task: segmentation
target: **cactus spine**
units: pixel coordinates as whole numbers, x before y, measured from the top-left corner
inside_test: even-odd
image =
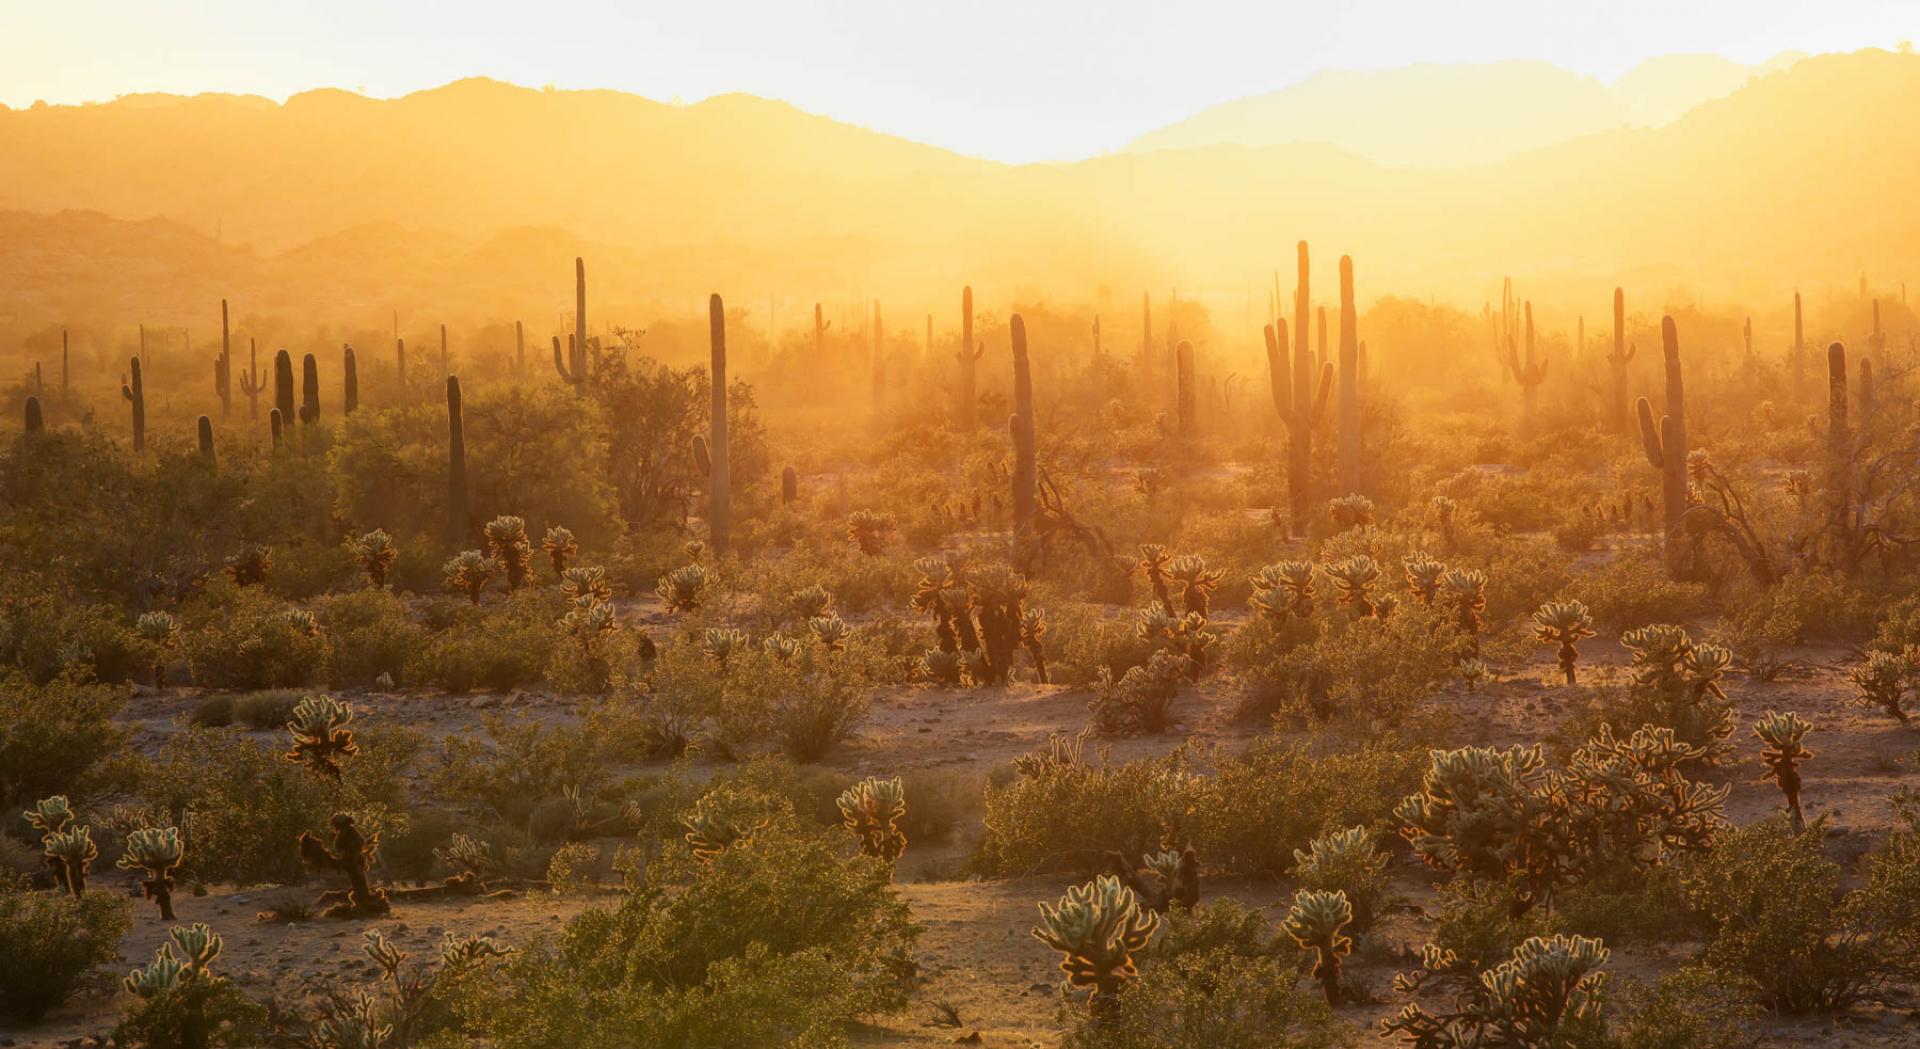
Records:
[[[283,425],[289,424],[295,417],[293,366],[289,352],[283,349],[276,352],[274,364],[274,407],[279,413]]]
[[[976,410],[977,404],[976,365],[983,353],[983,348],[975,345],[973,335],[973,295],[969,285],[963,288],[961,342],[956,355],[959,365],[955,427],[961,432],[971,433],[977,426]],[[816,332],[819,332],[818,308],[816,304]]]
[[[1613,345],[1608,359],[1612,382],[1611,402],[1609,411],[1611,424],[1617,432],[1626,433],[1629,425],[1628,390],[1628,366],[1638,349],[1626,345],[1624,331],[1624,295],[1622,287],[1615,287],[1613,295]]]
[[[1670,572],[1677,574],[1686,568],[1680,524],[1688,506],[1687,445],[1684,389],[1676,327],[1670,315],[1662,318],[1662,339],[1666,378],[1666,412],[1656,427],[1650,403],[1643,396],[1636,404],[1642,439],[1650,465],[1662,472],[1663,517],[1666,559]],[[1840,393],[1844,408],[1844,378]]]
[[[711,395],[709,503],[710,543],[717,555],[727,553],[730,539],[730,465],[727,408],[727,364],[724,308],[721,296],[717,293],[710,295],[709,312],[711,356]]]
[[[1177,433],[1183,438],[1194,438],[1197,434],[1197,405],[1194,372],[1194,352],[1191,344],[1183,340],[1175,346],[1176,397]]]
[[[448,376],[446,380],[446,401],[448,416],[448,539],[451,548],[458,549],[467,541],[470,530],[466,463],[461,391],[458,376]]]
[[[131,406],[133,438],[133,450],[137,453],[144,450],[145,443],[146,417],[141,357],[136,357],[130,360],[130,380],[123,381],[122,388],[123,397]]]
[[[228,301],[223,299],[221,303],[221,353],[216,360],[215,371],[216,392],[219,398],[223,417],[231,416],[231,355]]]
[[[301,423],[310,426],[318,423],[320,416],[319,383],[316,357],[311,353],[304,355],[302,367],[302,398],[299,416]]]
[[[41,405],[37,396],[28,396],[25,402],[25,410],[24,429],[27,434],[39,434],[44,432],[44,419]]]
[[[1035,510],[1037,477],[1036,452],[1036,429],[1029,360],[1024,323],[1022,315],[1014,314],[1010,321],[1012,345],[1014,412],[1009,420],[1009,429],[1014,449],[1014,462],[1011,475],[1013,515],[1012,530],[1017,535],[1029,527]]]
[[[218,469],[212,422],[209,416],[203,414],[198,417],[197,430],[199,454],[205,466],[210,470]]]
[[[358,408],[358,392],[357,361],[355,352],[351,344],[344,344],[343,349],[343,414],[350,414]]]
[[[1338,422],[1338,457],[1341,494],[1357,494],[1360,486],[1361,430],[1359,391],[1359,349],[1357,341],[1357,315],[1354,298],[1352,259],[1342,255],[1339,265],[1340,294],[1339,393]]]

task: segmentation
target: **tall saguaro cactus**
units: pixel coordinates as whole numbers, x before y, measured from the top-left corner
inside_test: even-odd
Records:
[[[302,367],[302,399],[299,414],[300,421],[308,427],[318,423],[320,416],[320,401],[317,362],[316,356],[310,353],[304,356]]]
[[[61,391],[63,396],[68,393],[70,384],[70,356],[67,330],[63,328],[62,333],[62,358]]]
[[[1013,517],[1013,530],[1016,535],[1029,526],[1035,509],[1037,478],[1036,445],[1036,418],[1034,410],[1032,385],[1024,319],[1020,314],[1014,314],[1010,321],[1012,353],[1014,411],[1009,420],[1009,430],[1014,450],[1014,461],[1011,474]]]
[[[1197,396],[1195,386],[1194,350],[1189,342],[1183,340],[1176,343],[1174,357],[1176,381],[1176,409],[1177,423],[1176,432],[1183,438],[1194,438],[1197,434]]]
[[[879,300],[873,302],[873,327],[870,354],[871,397],[873,410],[877,415],[884,406],[886,379],[886,367],[881,307]]]
[[[1142,295],[1142,313],[1143,319],[1141,357],[1141,378],[1143,388],[1151,390],[1154,384],[1153,349],[1150,294],[1143,290]]]
[[[515,320],[515,354],[514,371],[517,376],[524,376],[526,363],[525,339],[523,323],[519,320]]]
[[[1796,290],[1794,294],[1794,337],[1791,352],[1791,368],[1796,389],[1801,388],[1804,381],[1804,336],[1802,302],[1800,293]]]
[[[1523,303],[1524,321],[1524,355],[1509,342],[1508,348],[1508,369],[1523,392],[1522,429],[1528,432],[1532,429],[1537,408],[1538,389],[1547,374],[1548,362],[1544,357],[1536,359],[1533,320],[1530,301]]]
[[[977,426],[977,403],[976,368],[984,348],[975,345],[973,335],[973,295],[969,285],[963,288],[961,342],[956,354],[959,367],[959,378],[957,383],[955,425],[959,432],[971,433]]]
[[[242,393],[248,398],[250,418],[257,419],[259,398],[265,387],[262,375],[257,368],[257,340],[250,337],[249,344],[250,357],[247,371],[242,374],[239,385]]]
[[[358,408],[358,390],[357,361],[355,351],[349,343],[343,346],[343,414],[350,414]]]
[[[210,470],[217,469],[217,462],[212,421],[209,416],[202,414],[197,421],[197,431],[199,454],[204,465]]]
[[[26,399],[24,407],[24,432],[28,434],[39,434],[44,432],[44,418],[41,404],[38,397],[29,395]]]
[[[1830,534],[1835,550],[1845,549],[1850,532],[1849,514],[1852,502],[1852,459],[1854,446],[1847,380],[1846,348],[1838,341],[1828,347],[1828,368],[1829,388],[1826,477]]]
[[[1628,367],[1638,348],[1626,345],[1624,329],[1624,295],[1622,287],[1615,287],[1613,295],[1613,343],[1608,359],[1612,382],[1609,412],[1610,422],[1617,432],[1626,433],[1629,425],[1628,390]]]
[[[1342,256],[1339,263],[1340,307],[1338,438],[1339,481],[1342,494],[1357,494],[1360,486],[1361,436],[1359,354],[1352,260],[1349,256]]]
[[[220,401],[223,418],[231,415],[231,354],[228,301],[222,298],[221,305],[221,352],[215,363],[215,380],[216,392]]]
[[[133,449],[136,453],[144,450],[146,429],[146,411],[141,358],[135,357],[130,360],[129,369],[130,379],[123,381],[122,388],[123,397],[131,406],[133,441]]]
[[[274,407],[280,414],[283,424],[290,424],[295,418],[295,397],[292,361],[289,352],[283,349],[276,351],[274,363]]]
[[[711,355],[711,413],[709,446],[710,468],[709,485],[709,522],[710,544],[716,554],[725,554],[729,548],[731,515],[727,385],[727,361],[724,306],[721,296],[716,293],[710,296],[709,311]]]
[[[1311,513],[1312,499],[1311,464],[1312,431],[1325,409],[1333,377],[1331,367],[1315,368],[1309,338],[1310,297],[1309,250],[1305,240],[1297,244],[1298,281],[1294,298],[1294,334],[1291,367],[1288,360],[1288,337],[1283,323],[1276,323],[1267,344],[1271,384],[1275,408],[1288,430],[1288,483],[1292,529],[1303,529]]]
[[[1637,403],[1637,415],[1649,464],[1662,472],[1664,543],[1666,561],[1670,572],[1678,574],[1686,569],[1682,530],[1682,521],[1688,507],[1687,442],[1684,387],[1676,327],[1671,315],[1662,318],[1662,344],[1666,378],[1666,411],[1656,427],[1650,402],[1642,396]],[[1844,399],[1844,379],[1841,390]]]
[[[448,376],[445,384],[448,419],[448,542],[451,549],[460,550],[468,540],[471,528],[471,518],[468,506],[468,491],[461,386],[457,376]]]

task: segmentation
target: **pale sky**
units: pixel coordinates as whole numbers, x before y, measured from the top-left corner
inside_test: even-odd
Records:
[[[974,155],[1015,162],[1074,159],[1119,148],[1135,137],[1219,102],[1287,86],[1322,68],[1375,69],[1414,63],[1541,59],[1609,81],[1649,56],[1707,51],[1752,64],[1785,50],[1844,51],[1920,37],[1920,4],[1909,0],[1621,0],[1577,4],[1548,0],[1253,0],[1244,3],[1138,2],[784,0],[424,3],[405,0],[0,0],[0,104],[76,103],[142,91],[255,93],[278,99],[315,87],[341,87],[387,98],[477,74],[530,86],[605,87],[685,102],[734,91],[781,99],[809,111]]]

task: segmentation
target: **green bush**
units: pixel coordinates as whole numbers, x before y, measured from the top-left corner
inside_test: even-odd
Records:
[[[1072,765],[1053,765],[1021,774],[1006,784],[986,788],[983,837],[972,859],[973,867],[989,875],[1022,875],[1059,871],[1085,873],[1103,869],[1108,850],[1132,857],[1157,849],[1164,835],[1180,826],[1197,799],[1200,784],[1183,747],[1165,756],[1117,764],[1088,755]],[[1203,860],[1212,861],[1212,854],[1203,852]]]
[[[1355,826],[1367,827],[1378,839],[1398,828],[1390,815],[1404,794],[1417,788],[1427,759],[1425,751],[1387,734],[1349,750],[1318,752],[1306,745],[1269,738],[1258,739],[1243,754],[1214,760],[1215,775],[1208,780],[1187,821],[1194,843],[1208,867],[1259,876],[1280,876],[1294,867],[1293,850],[1307,848],[1318,835]]]
[[[1680,622],[1708,611],[1706,588],[1698,583],[1672,581],[1655,550],[1624,551],[1612,561],[1585,571],[1563,589],[1563,596],[1583,600],[1601,629],[1616,635],[1630,629],[1661,622]]]
[[[1420,702],[1451,676],[1452,668],[1467,651],[1467,640],[1444,610],[1407,600],[1387,618],[1354,617],[1342,611],[1317,617],[1312,640],[1299,644],[1294,622],[1278,629],[1262,621],[1245,628],[1250,640],[1233,645],[1235,664],[1248,688],[1246,704],[1254,713],[1277,712],[1296,718],[1324,720],[1337,717],[1363,725],[1398,724],[1417,712]]]
[[[64,893],[32,891],[28,879],[0,872],[0,1013],[18,1023],[33,1023],[77,992],[93,970],[118,960],[120,939],[131,923],[131,903],[119,893],[95,890],[78,899]]]
[[[565,599],[557,589],[536,590],[532,588],[519,590],[490,608],[435,606],[428,611],[446,615],[453,621],[431,637],[406,665],[405,678],[412,683],[435,686],[456,693],[476,690],[505,691],[540,681],[561,638],[558,623],[566,612]]]
[[[190,612],[184,648],[196,682],[204,687],[239,691],[299,687],[311,682],[321,667],[326,647],[316,623],[283,601],[256,587],[235,587],[222,581],[209,583],[207,591]]]
[[[409,658],[427,643],[427,631],[412,621],[404,601],[390,591],[366,589],[324,597],[316,610],[326,632],[325,679],[331,688],[370,687],[384,674],[394,682],[402,683]]]
[[[0,805],[0,818],[12,821],[19,807],[53,794],[84,796],[108,784],[127,746],[128,731],[115,721],[125,702],[125,686],[96,684],[66,675],[39,686],[16,676],[0,683]]]
[[[449,735],[442,743],[440,761],[433,774],[434,787],[445,797],[484,806],[509,825],[524,826],[538,805],[560,799],[567,787],[592,793],[605,783],[604,740],[587,725],[511,721],[492,713],[483,718],[480,734]]]
[[[1337,1020],[1323,998],[1298,990],[1296,966],[1271,958],[1246,956],[1227,947],[1150,960],[1138,976],[1096,1014],[1071,1007],[1064,1049],[1265,1049],[1283,1045],[1293,1049],[1325,1049],[1356,1044],[1357,1031]]]
[[[149,668],[138,638],[109,607],[78,601],[45,589],[29,589],[0,598],[0,667],[14,667],[27,680],[43,686],[67,671],[84,671],[96,680],[122,683],[142,674]]]

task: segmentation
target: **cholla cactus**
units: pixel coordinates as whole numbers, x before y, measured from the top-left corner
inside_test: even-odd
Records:
[[[844,650],[846,641],[851,636],[851,628],[836,614],[830,613],[826,615],[812,618],[807,623],[809,632],[820,645],[829,652],[839,652]]]
[[[1182,606],[1185,612],[1207,618],[1210,612],[1210,595],[1224,578],[1225,570],[1209,570],[1203,558],[1197,555],[1183,555],[1172,560],[1167,566],[1167,574],[1182,586]]]
[[[744,632],[733,628],[715,628],[707,628],[704,637],[704,647],[707,655],[720,665],[724,667],[734,653],[745,648],[748,643],[748,639]]]
[[[1325,891],[1302,889],[1297,892],[1282,927],[1302,949],[1314,951],[1315,957],[1314,976],[1319,979],[1329,1006],[1339,1006],[1343,997],[1340,985],[1340,959],[1351,953],[1354,943],[1343,931],[1353,918],[1353,910],[1344,891]]]
[[[693,563],[671,571],[657,583],[656,593],[665,605],[668,612],[691,612],[698,609],[705,589],[710,581],[708,573],[702,565]]]
[[[377,528],[349,541],[350,554],[366,574],[371,585],[376,589],[385,588],[387,581],[387,573],[398,555],[397,547],[389,533]]]
[[[682,544],[682,551],[692,563],[701,563],[707,548],[707,543],[703,540],[693,537]]]
[[[1206,653],[1218,638],[1207,628],[1207,621],[1195,612],[1177,618],[1166,614],[1159,608],[1151,605],[1139,610],[1136,622],[1136,637],[1163,650],[1171,650],[1187,657],[1189,678],[1197,681],[1205,666]]]
[[[887,539],[895,530],[895,519],[891,513],[861,509],[853,512],[848,519],[848,539],[866,555],[877,555],[882,551]]]
[[[1375,507],[1371,500],[1362,495],[1348,495],[1331,499],[1328,504],[1328,513],[1337,531],[1343,532],[1358,527],[1374,525],[1375,519]]]
[[[1684,628],[1669,624],[1653,624],[1625,632],[1621,637],[1621,643],[1632,655],[1632,673],[1637,683],[1663,688],[1682,682],[1682,667],[1693,648],[1692,640]]]
[[[508,589],[517,589],[529,582],[531,546],[523,519],[517,516],[501,515],[488,522],[483,529],[483,535],[488,544],[490,558],[501,566],[506,575]]]
[[[57,882],[65,886],[76,898],[84,894],[90,865],[98,856],[98,848],[92,840],[90,829],[87,825],[75,825],[63,830],[50,833],[42,838],[43,852],[50,867],[54,868]]]
[[[575,566],[564,569],[561,573],[561,586],[563,595],[573,604],[606,604],[612,601],[612,590],[606,579],[605,568],[597,566]]]
[[[836,801],[845,827],[855,836],[862,854],[879,858],[890,864],[897,862],[907,845],[905,833],[897,827],[897,821],[907,813],[902,780],[898,777],[888,780],[869,777],[842,792]]]
[[[794,621],[804,622],[813,618],[823,616],[833,611],[834,601],[832,593],[824,587],[816,584],[791,591],[788,600],[788,610]],[[927,561],[939,561],[932,558],[922,558]]]
[[[1049,679],[1043,638],[1049,629],[1044,611],[1036,608],[1027,608],[1022,610],[1019,627],[1019,639],[1034,668],[1036,680],[1041,683],[1047,683]]]
[[[1681,669],[1696,701],[1709,696],[1723,701],[1727,698],[1719,682],[1733,662],[1731,650],[1721,646],[1710,644],[1701,644],[1693,647],[1683,660]]]
[[[149,827],[133,830],[126,841],[125,850],[116,865],[123,869],[143,871],[148,875],[141,883],[144,897],[157,903],[162,921],[175,921],[171,898],[174,883],[172,875],[184,856],[184,845],[177,827]]]
[[[456,831],[446,849],[436,848],[432,852],[436,859],[454,872],[454,881],[477,885],[485,881],[486,875],[495,868],[491,847],[486,842]]]
[[[358,752],[351,725],[354,715],[350,705],[327,695],[314,695],[302,699],[295,707],[287,727],[293,746],[282,756],[289,762],[302,765],[330,780],[339,781],[342,772],[340,762]]]
[[[1361,616],[1372,616],[1376,614],[1375,603],[1370,599],[1369,590],[1381,575],[1378,566],[1372,557],[1364,554],[1358,554],[1328,566],[1327,573],[1332,577],[1339,592],[1341,603],[1351,606]]]
[[[1557,644],[1559,663],[1568,686],[1576,685],[1577,641],[1594,636],[1593,621],[1586,605],[1576,599],[1562,602],[1548,602],[1532,614],[1535,640],[1543,644]]]
[[[933,616],[938,647],[943,652],[951,654],[959,652],[962,640],[961,631],[965,629],[970,644],[977,645],[969,610],[967,592],[963,584],[963,561],[959,554],[916,558],[913,566],[921,576],[909,601],[913,611],[929,614]]]
[[[1303,560],[1282,561],[1273,567],[1280,589],[1286,596],[1288,609],[1291,614],[1302,619],[1310,619],[1314,610],[1316,593],[1314,585],[1315,567],[1311,561]]]
[[[1449,497],[1442,495],[1433,497],[1429,503],[1436,527],[1448,552],[1454,551],[1456,544],[1455,526],[1457,515],[1457,503]]]
[[[1450,986],[1457,991],[1450,1009],[1435,1013],[1411,1003],[1397,1016],[1382,1022],[1383,1034],[1401,1034],[1409,1044],[1434,1049],[1464,1049],[1471,1046],[1548,1047],[1562,1044],[1561,1029],[1567,1021],[1592,1015],[1599,1009],[1609,952],[1599,939],[1556,935],[1550,938],[1531,937],[1517,948],[1509,960],[1481,973],[1449,951],[1430,944],[1423,949],[1422,970],[1397,975],[1395,989],[1412,994],[1431,982]]]
[[[476,606],[480,603],[481,595],[487,584],[499,571],[499,564],[478,550],[467,550],[447,560],[443,566],[444,585],[447,590],[465,593]]]
[[[1872,650],[1865,663],[1849,671],[1848,679],[1856,688],[1858,701],[1863,705],[1879,708],[1895,718],[1903,725],[1909,724],[1910,716],[1904,707],[1909,681],[1914,673],[1914,662],[1906,655]]]
[[[460,973],[485,962],[509,957],[516,952],[516,948],[500,944],[490,936],[475,934],[457,937],[450,931],[444,933],[439,951],[443,972]],[[369,936],[377,934],[370,931]]]
[[[1139,567],[1145,574],[1163,611],[1169,616],[1174,615],[1174,606],[1168,585],[1168,570],[1171,554],[1160,544],[1146,543],[1139,547],[1140,558]]]
[[[32,828],[45,835],[62,831],[75,818],[67,796],[53,796],[41,800],[31,809],[27,810],[22,814]]]
[[[967,666],[960,653],[934,648],[923,653],[919,665],[920,672],[930,680],[943,685],[956,686],[963,684],[963,672]]]
[[[1040,903],[1041,925],[1031,931],[1036,938],[1064,956],[1060,966],[1068,986],[1090,990],[1090,1003],[1097,1007],[1138,976],[1134,955],[1146,948],[1160,927],[1161,917],[1140,907],[1134,892],[1113,876],[1104,876],[1072,889],[1052,907]]]
[[[1486,575],[1481,571],[1449,568],[1441,577],[1441,585],[1449,600],[1454,604],[1460,629],[1472,640],[1473,652],[1478,653],[1478,637],[1483,627],[1482,616],[1486,606],[1485,597]]]
[[[136,623],[136,633],[153,651],[152,677],[155,687],[163,687],[168,654],[177,649],[179,645],[181,632],[180,624],[172,615],[164,611],[154,611],[141,614]]]
[[[313,612],[301,609],[291,608],[282,612],[282,621],[295,633],[303,637],[316,638],[320,635],[320,622]]]
[[[579,546],[572,532],[563,526],[555,525],[547,529],[543,538],[542,547],[557,578],[564,578],[570,560],[578,554]]]
[[[746,839],[765,825],[766,819],[749,817],[727,794],[711,793],[699,799],[681,821],[685,828],[684,839],[691,845],[694,856],[702,862],[709,862],[726,849]]]
[[[249,543],[227,560],[225,570],[234,583],[242,586],[263,584],[273,565],[271,548],[263,545]]]
[[[1460,662],[1457,670],[1468,691],[1472,692],[1476,690],[1479,683],[1487,678],[1489,671],[1484,662],[1476,658],[1468,658]]]
[[[1763,778],[1774,780],[1782,791],[1791,823],[1796,834],[1805,830],[1805,822],[1800,800],[1802,782],[1799,766],[1814,755],[1802,745],[1812,727],[1811,723],[1794,713],[1768,710],[1754,726],[1754,734],[1767,745],[1760,758],[1768,771]]]
[[[560,621],[561,628],[583,648],[591,648],[594,644],[618,630],[617,613],[612,603],[594,601],[590,598],[576,599],[573,606]]]
[[[762,640],[762,650],[768,655],[781,664],[791,664],[800,656],[802,649],[801,643],[794,638],[781,634],[772,634]]]
[[[369,917],[390,913],[390,906],[385,891],[373,888],[367,878],[367,871],[378,855],[378,835],[366,836],[359,831],[352,814],[337,811],[328,821],[334,835],[330,847],[311,832],[303,831],[297,841],[298,854],[309,869],[316,871],[337,870],[347,878],[349,885],[348,898],[325,911],[328,917]]]
[[[1371,927],[1376,908],[1387,890],[1389,855],[1375,845],[1372,834],[1363,826],[1327,834],[1312,840],[1310,851],[1294,850],[1294,876],[1308,889],[1343,891],[1352,906],[1354,928],[1361,932]]]
[[[221,955],[223,939],[202,922],[189,927],[176,927],[169,931],[169,939],[157,949],[153,963],[143,969],[132,970],[122,983],[124,989],[144,999],[151,999],[174,990],[190,980],[212,982],[220,979],[211,972],[211,965]]]
[[[1420,599],[1424,605],[1432,605],[1441,588],[1441,581],[1447,570],[1446,564],[1422,552],[1415,552],[1402,560],[1409,593]]]
[[[1072,738],[1059,733],[1050,734],[1045,749],[1029,754],[1016,756],[1012,761],[1016,773],[1025,778],[1040,778],[1060,771],[1084,768],[1084,745],[1091,731],[1088,727]]]

